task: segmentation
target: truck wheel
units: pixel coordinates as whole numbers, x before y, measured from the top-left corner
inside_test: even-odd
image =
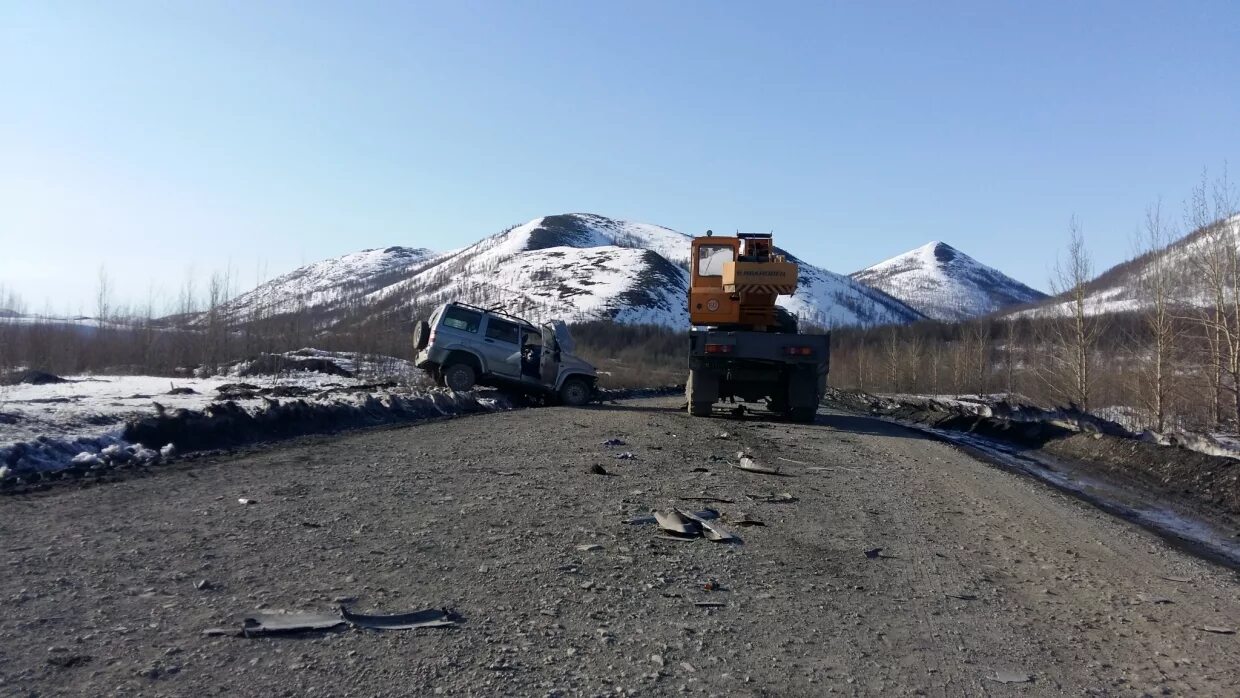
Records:
[[[476,373],[471,365],[464,363],[455,363],[448,366],[442,370],[442,375],[445,386],[453,390],[462,392],[470,390],[476,385]]]
[[[790,410],[789,415],[790,419],[794,422],[801,423],[814,423],[817,411],[814,406],[804,406],[802,407],[795,407]]]
[[[413,343],[415,351],[420,351],[426,348],[429,343],[430,331],[430,327],[426,321],[419,321],[414,328],[413,339]]]
[[[692,416],[710,416],[712,412],[713,403],[699,400],[695,401],[695,397],[700,399],[701,395],[695,395],[695,372],[691,370],[686,383],[686,396],[688,413]]]
[[[585,380],[578,378],[567,378],[559,390],[559,397],[560,401],[563,405],[575,407],[584,405],[589,402],[591,395],[590,387]]]

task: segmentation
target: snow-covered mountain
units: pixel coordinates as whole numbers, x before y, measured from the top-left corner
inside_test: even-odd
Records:
[[[541,217],[490,236],[465,248],[440,254],[402,248],[368,251],[311,264],[264,284],[228,303],[223,312],[235,322],[311,308],[325,318],[342,318],[359,313],[395,313],[423,312],[450,298],[487,306],[498,305],[534,320],[556,317],[571,321],[607,319],[629,324],[646,323],[677,327],[688,327],[687,300],[690,237],[668,228],[579,213]],[[781,303],[806,321],[827,327],[911,322],[923,317],[904,303],[833,272],[796,260],[801,265],[799,292]]]
[[[1212,258],[1224,277],[1232,258],[1240,256],[1240,214],[1195,231],[1173,242],[1161,250],[1144,254],[1110,268],[1086,284],[1086,312],[1092,315],[1138,311],[1148,306],[1143,289],[1147,287],[1156,260],[1161,261],[1171,286],[1170,290],[1173,302],[1189,307],[1211,307],[1214,303],[1211,293],[1204,288]],[[1071,312],[1069,302],[1061,296],[1048,299],[1034,308],[1022,311],[1022,315],[1032,316],[1065,315]]]
[[[232,319],[278,315],[302,310],[333,309],[349,299],[368,294],[410,277],[430,265],[439,255],[427,249],[395,246],[382,249],[370,249],[306,265],[260,285],[225,306],[224,313]]]
[[[1045,294],[1007,276],[995,269],[985,265],[945,243],[935,241],[850,275],[852,279],[878,289],[902,301],[930,318],[945,321],[958,321],[989,314],[1006,307],[1031,303],[1047,298]]]

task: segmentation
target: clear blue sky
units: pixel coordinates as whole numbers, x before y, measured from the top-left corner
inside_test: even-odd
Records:
[[[123,300],[174,294],[191,266],[199,279],[230,262],[247,287],[263,267],[271,277],[299,264],[364,248],[398,244],[447,249],[543,214],[584,211],[666,225],[687,232],[773,229],[783,246],[843,274],[938,238],[1033,285],[1043,286],[1072,214],[1079,215],[1100,267],[1125,259],[1146,205],[1161,197],[1174,214],[1204,167],[1240,169],[1240,2],[843,2],[839,3],[667,2],[82,2],[0,1],[0,283],[21,292],[33,309],[89,310],[97,268],[105,264]]]

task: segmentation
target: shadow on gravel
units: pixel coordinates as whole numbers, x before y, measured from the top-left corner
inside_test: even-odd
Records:
[[[819,414],[816,419],[814,425],[825,426],[835,429],[852,433],[924,440],[934,440],[933,438],[914,429],[890,423],[874,418],[850,415],[828,414]]]

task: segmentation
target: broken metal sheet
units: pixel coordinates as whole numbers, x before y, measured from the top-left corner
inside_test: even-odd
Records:
[[[1012,671],[997,671],[994,675],[988,678],[993,681],[1006,684],[1031,683],[1034,679],[1033,675],[1027,673]]]
[[[877,548],[868,549],[864,551],[865,557],[869,559],[876,559],[880,557],[883,549],[882,547],[875,547]]]
[[[625,520],[623,523],[630,525],[646,525],[658,523],[656,518],[652,515],[635,517]],[[720,515],[718,511],[709,508],[694,512],[694,516],[700,519],[711,520],[719,518]]]
[[[603,549],[603,545],[590,543],[591,544],[580,544],[576,546],[576,550],[586,552]]]
[[[695,606],[707,608],[712,608],[725,607],[727,603],[715,601],[701,601],[699,602],[695,602]]]
[[[653,514],[660,529],[667,532],[684,536],[698,536],[701,532],[700,526],[694,521],[686,517],[676,509],[665,511],[655,511]]]
[[[1200,629],[1207,632],[1218,634],[1231,635],[1236,634],[1236,630],[1228,627],[1214,626],[1204,626]]]
[[[761,474],[780,475],[784,475],[779,469],[758,464],[750,455],[743,452],[738,452],[739,463],[732,466],[735,468],[749,472]]]
[[[790,493],[747,493],[746,496],[753,500],[769,503],[789,503],[797,501],[796,497]]]
[[[385,630],[397,630],[436,627],[458,626],[459,618],[449,611],[444,609],[429,609],[398,614],[382,615],[355,614],[342,607],[340,613],[343,620],[355,626],[363,628]]]
[[[200,633],[204,636],[210,637],[219,636],[236,636],[242,634],[233,629],[221,628],[216,627],[214,628],[209,628],[205,629]]]
[[[335,629],[345,624],[345,620],[338,614],[306,613],[258,613],[243,619],[242,634],[247,637],[315,631],[322,631]]]
[[[687,512],[679,511],[677,512],[695,522],[701,527],[703,536],[709,540],[717,542],[740,542],[739,538],[717,523],[712,523],[706,520],[697,518],[692,514]]]
[[[977,596],[973,594],[953,594],[949,593],[944,595],[948,598],[956,599],[964,601],[970,601],[977,600]]]

